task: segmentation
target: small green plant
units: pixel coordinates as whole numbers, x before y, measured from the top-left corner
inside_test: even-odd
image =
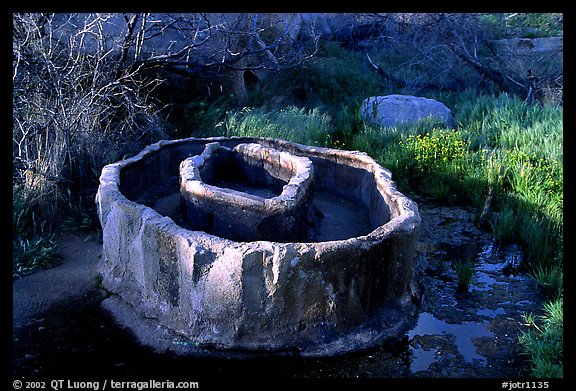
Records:
[[[13,277],[20,277],[32,273],[38,270],[50,267],[56,264],[60,261],[60,255],[53,235],[45,235],[37,236],[33,238],[20,237],[13,239]]]
[[[515,238],[517,227],[517,221],[516,212],[513,208],[504,206],[501,209],[501,210],[492,226],[493,231],[494,239],[497,243],[507,243],[512,242]]]
[[[99,220],[97,214],[95,202],[90,202],[88,207],[86,201],[83,197],[79,197],[75,203],[70,191],[68,191],[68,199],[66,213],[62,223],[64,229],[73,232],[91,233],[99,231],[101,229]]]
[[[559,265],[553,265],[548,267],[541,265],[536,265],[528,275],[534,280],[536,281],[539,287],[546,296],[553,298],[557,297],[563,292],[563,268]]]
[[[548,37],[562,35],[563,29],[563,15],[559,13],[488,13],[479,15],[479,21],[483,24],[498,38],[502,38],[521,37],[521,38]]]
[[[562,228],[563,222],[554,221],[540,213],[528,211],[520,211],[518,214],[518,233],[520,241],[525,251],[525,261],[531,265],[550,265],[558,262],[561,258],[562,248],[560,244],[562,240]]]
[[[488,152],[487,149],[481,149],[481,159],[485,165],[486,179],[489,186],[493,189],[501,193],[504,188],[505,190],[508,167],[503,161],[500,156],[499,151],[494,151]]]
[[[460,260],[452,262],[453,267],[457,275],[458,280],[457,291],[462,292],[468,292],[469,288],[474,272],[474,264],[470,261],[465,261]]]
[[[371,96],[382,94],[382,83],[380,78],[374,71],[365,72],[365,60],[363,54],[359,51],[348,51],[335,42],[324,42],[320,41],[318,54],[309,60],[303,68],[295,67],[279,75],[275,93],[279,95],[290,95],[295,98],[297,104],[311,108],[321,106],[325,107],[335,117],[342,106],[354,107],[356,101]]]
[[[510,178],[509,179],[511,188],[517,193],[529,196],[535,196],[536,194],[553,195],[563,192],[562,167],[556,159],[549,160],[543,157],[538,157],[535,153],[529,154],[517,148],[511,150],[506,148],[506,157],[503,164],[511,168]]]
[[[531,314],[524,315],[524,325],[528,330],[521,330],[518,340],[522,348],[522,354],[528,356],[530,363],[529,374],[536,378],[563,378],[563,299],[561,296],[550,302],[544,303],[544,315],[537,317]]]
[[[184,104],[174,104],[174,108],[171,120],[174,125],[173,138],[181,138],[193,136],[196,137],[203,137],[209,135],[220,120],[225,117],[226,111],[234,107],[233,103],[234,99],[233,96],[228,96],[224,95],[212,100],[198,99],[192,100]]]
[[[426,182],[424,190],[426,194],[439,201],[445,201],[449,200],[452,193],[452,190],[447,181],[440,179],[427,181]]]
[[[96,288],[103,288],[103,276],[100,274],[98,274],[95,278],[95,284]]]
[[[25,198],[22,187],[13,186],[13,193],[13,276],[18,277],[29,274],[39,269],[49,267],[59,262],[60,258],[59,252],[53,234],[49,233],[46,227],[46,222],[42,221],[38,218],[33,204]]]

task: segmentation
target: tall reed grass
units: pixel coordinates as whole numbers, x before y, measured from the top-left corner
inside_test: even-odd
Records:
[[[563,329],[563,298],[560,297],[549,302],[545,303],[543,307],[544,311],[543,315],[539,316],[535,316],[531,314],[524,315],[525,325],[527,329],[522,331],[518,338],[523,354],[528,357],[530,362],[529,375],[538,378],[559,378],[563,377],[564,348]]]
[[[234,112],[229,112],[225,120],[217,127],[220,132],[228,136],[236,136],[253,137],[260,136],[280,138],[299,143],[324,146],[330,144],[332,132],[332,118],[318,109],[311,110],[291,106],[286,108],[271,112],[256,108],[247,108]]]

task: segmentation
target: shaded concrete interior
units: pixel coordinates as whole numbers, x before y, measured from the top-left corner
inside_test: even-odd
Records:
[[[263,198],[271,198],[282,193],[283,186],[287,184],[292,173],[281,171],[281,167],[275,166],[264,160],[257,161],[233,149],[225,148],[219,148],[212,153],[211,159],[207,160],[200,170],[200,176],[205,183],[222,188],[226,188],[259,196]]]
[[[313,162],[315,173],[313,188],[312,204],[303,228],[305,235],[297,240],[304,242],[320,242],[346,239],[365,235],[389,221],[391,215],[387,201],[374,185],[373,174],[362,167],[355,167],[348,161],[332,161],[319,156],[315,157],[306,152],[306,156]],[[187,229],[196,229],[185,217],[180,202],[179,177],[179,163],[190,156],[199,155],[203,152],[204,145],[176,145],[153,153],[155,158],[147,159],[146,164],[138,162],[122,170],[121,190],[129,199],[153,208],[163,215],[170,217],[178,224]],[[202,178],[206,183],[223,188],[235,190],[266,198],[278,196],[289,179],[290,174],[285,172],[280,178],[274,176],[254,163],[246,160],[234,153],[218,152],[217,158],[202,172]],[[250,138],[217,140],[220,144],[230,149],[240,144],[255,142]],[[272,140],[257,140],[266,147],[284,149]],[[297,149],[288,149],[294,155],[303,156],[304,152]],[[153,175],[139,175],[140,171],[153,172]],[[277,241],[295,241],[288,239],[277,238]]]

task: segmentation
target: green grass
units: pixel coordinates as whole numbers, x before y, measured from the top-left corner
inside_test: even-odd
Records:
[[[452,265],[457,275],[458,280],[457,289],[460,292],[467,292],[473,276],[474,272],[474,264],[469,261],[453,261]]]
[[[525,259],[528,265],[552,265],[561,262],[561,251],[563,219],[562,109],[556,106],[527,105],[517,98],[505,94],[487,95],[468,90],[460,95],[451,95],[459,130],[436,128],[435,124],[423,123],[411,128],[385,130],[358,121],[354,110],[344,111],[337,122],[331,113],[320,108],[308,109],[291,106],[278,110],[251,108],[229,112],[218,130],[225,135],[277,137],[306,144],[326,146],[364,151],[391,170],[402,191],[419,193],[445,203],[473,205],[479,213],[488,207],[489,213],[487,217],[497,242],[519,241],[526,254]],[[338,123],[348,125],[339,129]]]
[[[62,220],[62,228],[68,231],[82,233],[97,233],[101,232],[101,226],[98,218],[96,206],[92,198],[80,197],[73,197],[70,191],[67,192],[68,200]]]
[[[556,265],[549,267],[538,265],[529,273],[529,276],[536,281],[539,287],[545,295],[553,299],[561,295],[563,291],[563,270],[560,265]]]
[[[279,76],[276,84],[268,94],[275,95],[282,95],[290,97],[291,104],[310,108],[321,107],[330,112],[334,118],[341,109],[352,110],[360,104],[360,100],[370,96],[387,94],[383,90],[384,86],[382,80],[370,67],[366,62],[362,53],[349,51],[343,48],[339,44],[332,42],[321,42],[318,55],[311,59],[304,67],[291,69]]]
[[[17,237],[13,239],[13,277],[19,277],[30,274],[38,270],[47,268],[57,264],[61,258],[53,235],[39,234],[32,237]]]
[[[526,263],[533,267],[538,265],[550,267],[561,263],[563,235],[562,229],[563,225],[563,135],[562,108],[554,105],[526,105],[518,98],[502,94],[489,96],[481,95],[475,100],[455,103],[460,111],[456,113],[463,137],[469,144],[468,154],[477,154],[483,163],[472,170],[484,171],[487,186],[492,188],[494,194],[493,211],[491,222],[496,240],[504,242],[517,241],[523,246]]]
[[[528,357],[530,364],[529,375],[536,378],[559,378],[563,377],[563,298],[561,297],[544,304],[544,314],[538,317],[531,314],[524,315],[525,324],[526,330],[522,330],[518,338],[523,354]]]
[[[494,240],[498,243],[507,243],[512,242],[516,240],[516,233],[518,225],[518,219],[516,214],[513,208],[506,207],[502,207],[500,213],[494,219],[492,225]]]
[[[453,169],[456,174],[461,170],[461,163],[466,151],[465,143],[460,136],[460,132],[453,130],[433,129],[432,132],[427,132],[424,134],[408,135],[405,140],[400,140],[399,144],[407,148],[409,155],[409,159],[414,162],[414,169],[419,176],[428,175],[433,172],[448,171]]]
[[[24,197],[22,188],[13,186],[13,245],[12,249],[13,259],[13,277],[20,277],[32,273],[37,270],[49,267],[57,264],[60,260],[60,256],[54,236],[46,227],[46,222],[37,217],[37,213],[33,205]]]
[[[219,131],[228,136],[235,136],[254,137],[259,136],[279,138],[299,143],[322,146],[331,145],[332,135],[332,118],[318,109],[311,110],[291,106],[286,108],[271,112],[256,108],[245,108],[239,111],[229,113],[224,122],[219,125]]]
[[[423,122],[412,128],[402,128],[386,130],[359,121],[354,110],[341,110],[336,119],[333,114],[318,107],[313,109],[290,106],[282,109],[248,108],[229,112],[217,129],[220,134],[242,136],[264,136],[281,138],[305,144],[334,147],[364,151],[390,170],[403,192],[426,195],[440,202],[474,206],[480,215],[484,210],[497,242],[519,242],[524,249],[526,263],[531,266],[543,265],[548,266],[561,263],[561,252],[563,219],[562,108],[556,106],[527,105],[520,99],[506,94],[488,95],[468,90],[459,95],[453,93],[451,99],[459,130],[437,128],[435,124]]]
[[[479,15],[479,20],[498,38],[509,38],[514,37],[529,38],[548,37],[562,35],[563,29],[562,14],[558,13],[534,13],[504,13],[498,14],[488,13]]]

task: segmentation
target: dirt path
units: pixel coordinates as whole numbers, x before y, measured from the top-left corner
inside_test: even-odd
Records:
[[[64,259],[62,265],[13,281],[13,316],[13,376],[18,377],[44,377],[69,376],[71,367],[77,375],[91,376],[115,375],[140,379],[144,376],[188,377],[193,380],[195,376],[221,378],[223,374],[244,376],[256,373],[266,376],[332,378],[378,377],[382,378],[431,377],[518,378],[525,363],[519,353],[517,336],[522,328],[522,313],[538,313],[542,300],[533,281],[514,271],[522,256],[518,246],[495,247],[490,234],[476,229],[473,211],[465,208],[438,206],[424,200],[418,200],[423,221],[415,264],[424,293],[419,322],[403,341],[392,347],[386,347],[346,356],[321,359],[262,357],[244,361],[177,357],[168,352],[158,353],[141,346],[128,331],[119,326],[100,305],[107,293],[98,288],[97,265],[101,256],[101,244],[98,239],[65,234],[57,238]],[[474,262],[475,272],[468,294],[457,293],[457,278],[451,262],[466,259]]]
[[[98,273],[96,269],[97,263],[101,259],[102,249],[101,245],[96,238],[79,236],[68,233],[58,235],[57,241],[63,262],[57,266],[25,277],[14,281],[13,286],[13,324],[15,328],[23,326],[28,322],[40,316],[53,306],[67,301],[80,299],[93,291],[96,286]]]

